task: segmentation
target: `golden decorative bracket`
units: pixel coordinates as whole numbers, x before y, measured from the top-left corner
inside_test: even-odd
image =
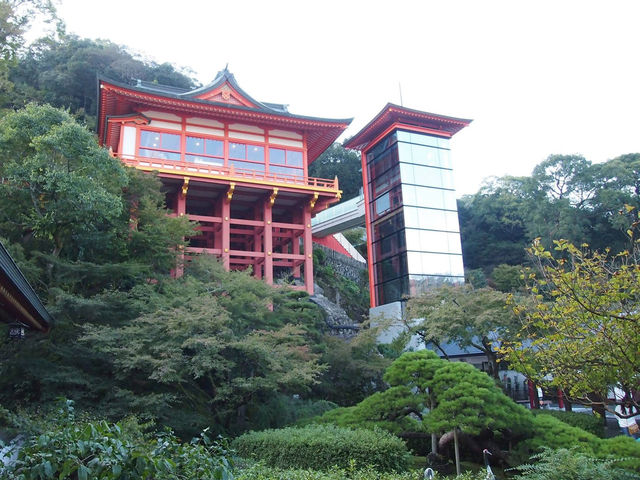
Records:
[[[313,198],[311,199],[309,204],[311,209],[313,209],[314,208],[319,197],[319,193],[318,192],[314,192]]]
[[[270,195],[269,202],[271,206],[273,206],[275,202],[278,192],[279,191],[278,188],[274,188],[272,194]]]
[[[188,177],[184,177],[184,179],[182,187],[182,195],[185,196],[187,195],[188,190],[189,186],[189,182],[190,178]]]
[[[232,199],[234,193],[235,187],[235,182],[231,182],[229,186],[229,188],[226,193],[227,200],[229,203]]]

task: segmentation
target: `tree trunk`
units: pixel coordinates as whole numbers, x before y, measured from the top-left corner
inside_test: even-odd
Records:
[[[431,433],[431,451],[434,455],[438,453],[437,451],[438,441],[436,433],[434,432],[435,433]],[[431,412],[434,408],[434,403],[435,403],[431,397],[430,406],[430,410]]]
[[[456,471],[456,475],[461,475],[461,470],[459,453],[458,436],[458,431],[457,427],[453,429],[454,435],[454,449],[455,455]]]

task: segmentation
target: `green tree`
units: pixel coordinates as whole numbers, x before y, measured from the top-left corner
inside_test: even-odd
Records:
[[[423,350],[403,354],[390,365],[383,378],[391,385],[387,390],[372,395],[353,407],[331,410],[317,420],[322,423],[334,423],[341,426],[379,427],[406,438],[428,437],[432,433],[454,432],[457,437],[457,429],[461,429],[468,434],[474,435],[483,430],[495,431],[509,438],[526,435],[531,425],[531,415],[523,408],[504,395],[491,378],[471,365],[460,362],[450,362],[441,359],[432,351]],[[435,451],[435,441],[431,447]]]
[[[354,405],[370,395],[383,388],[382,375],[392,361],[380,354],[376,340],[376,329],[362,328],[356,336],[347,341],[342,338],[328,336],[322,340],[323,348],[321,360],[327,368],[319,378],[320,382],[313,387],[313,393],[318,397],[334,402],[339,405],[344,406]]]
[[[638,262],[638,240],[634,239],[634,249],[618,253],[590,251],[585,243],[580,248],[565,240],[556,241],[554,252],[547,250],[536,240],[530,250],[538,271],[530,271],[526,276],[531,298],[531,304],[515,303],[514,310],[519,315],[520,330],[516,338],[505,344],[504,352],[512,365],[540,383],[546,382],[563,389],[574,402],[593,405],[603,405],[610,409],[616,402],[608,399],[610,386],[618,384],[629,396],[636,406],[640,406],[631,393],[640,387],[640,314],[637,307],[640,297],[640,266]]]
[[[458,286],[444,285],[438,288],[428,291],[418,296],[410,298],[407,304],[406,316],[407,334],[419,336],[426,346],[433,344],[446,356],[441,344],[451,342],[462,348],[474,347],[487,356],[491,366],[491,374],[498,379],[499,348],[501,340],[511,337],[517,330],[518,325],[516,315],[506,306],[507,294],[488,288],[475,289],[470,285]]]
[[[32,104],[24,109],[7,115],[0,120],[0,175],[4,180],[0,185],[0,235],[42,256],[50,256],[46,260],[50,286],[55,266],[61,267],[59,273],[68,278],[74,267],[69,261],[77,262],[75,270],[82,268],[83,274],[77,278],[79,287],[87,285],[87,277],[97,272],[90,264],[113,264],[125,262],[143,264],[146,271],[166,272],[175,265],[177,251],[184,245],[184,237],[194,233],[187,219],[167,217],[159,182],[153,177],[125,167],[97,144],[93,135],[80,125],[67,113],[49,106],[37,106]],[[128,268],[122,267],[123,274]]]
[[[437,399],[437,404],[424,419],[429,430],[441,432],[453,431],[457,475],[461,474],[458,441],[458,432],[462,431],[471,434],[478,434],[484,429],[497,430],[526,428],[527,420],[523,414],[523,407],[516,404],[506,397],[489,377],[471,365],[461,362],[449,362],[434,373],[432,384],[432,389]]]
[[[218,431],[232,432],[243,431],[251,425],[251,419],[247,417],[251,406],[265,402],[281,393],[305,394],[322,372],[318,357],[309,347],[310,333],[314,331],[315,315],[302,315],[299,308],[292,308],[285,294],[242,272],[224,272],[214,259],[200,258],[198,275],[202,279],[203,270],[209,269],[209,277],[201,280],[187,272],[184,278],[164,285],[162,297],[147,297],[153,304],[145,306],[141,314],[125,322],[86,325],[82,342],[106,356],[116,381],[117,397],[129,399],[139,412],[150,414],[181,431],[189,431],[203,424],[213,424]],[[301,298],[295,303],[312,305],[307,299]]]
[[[131,83],[134,78],[189,89],[197,85],[194,79],[167,63],[159,64],[136,58],[124,48],[105,40],[93,40],[62,34],[59,39],[48,37],[41,39],[30,46],[28,50],[22,54],[20,60],[10,71],[10,78],[16,90],[9,105],[15,108],[23,106],[25,102],[33,101],[44,102],[60,107],[68,108],[78,118],[90,125],[94,125],[97,106],[96,76],[102,75],[124,83]]]
[[[66,113],[52,107],[29,105],[26,109],[6,116],[0,120],[0,174],[5,180],[0,186],[0,194],[9,208],[2,210],[0,223],[12,225],[16,232],[23,237],[32,236],[39,241],[49,243],[51,254],[57,257],[73,237],[86,235],[113,221],[123,209],[120,194],[127,181],[125,172],[118,161],[97,145],[92,134],[78,124]]]
[[[522,278],[522,266],[509,265],[505,264],[499,264],[491,271],[491,282],[496,289],[506,293],[518,291],[524,286],[524,282]]]
[[[525,260],[525,249],[528,242],[526,212],[532,203],[524,194],[522,186],[527,183],[527,178],[507,178],[497,179],[483,187],[478,193],[462,197],[458,202],[458,209],[465,267],[471,269],[483,268],[487,274],[499,263],[506,263],[515,265],[522,264]]]
[[[357,196],[362,186],[361,162],[359,156],[356,152],[347,150],[340,143],[334,143],[309,166],[309,175],[314,177],[332,179],[337,176],[339,180],[339,184],[340,188],[343,192],[342,200],[347,200]]]

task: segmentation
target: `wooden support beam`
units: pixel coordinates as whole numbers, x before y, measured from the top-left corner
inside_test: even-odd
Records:
[[[273,258],[277,259],[298,260],[304,260],[305,256],[301,254],[296,255],[287,253],[273,253]]]
[[[304,231],[304,227],[305,228],[303,223],[291,223],[273,222],[273,227],[276,228],[291,230],[297,230]]]
[[[190,247],[186,247],[185,250],[188,253],[192,253],[207,254],[214,255],[218,256],[221,255],[221,249],[217,248],[210,248]]]
[[[215,216],[195,215],[189,214],[188,216],[189,220],[193,221],[211,223],[221,223],[223,219],[219,216]]]
[[[264,222],[259,220],[254,220],[238,219],[236,218],[231,220],[231,223],[234,225],[249,226],[262,227],[264,226]]]
[[[239,250],[230,250],[229,255],[231,256],[238,257],[259,258],[263,258],[265,253],[256,251]]]

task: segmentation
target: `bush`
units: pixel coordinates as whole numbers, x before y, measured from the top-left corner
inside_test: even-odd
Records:
[[[237,475],[236,480],[280,480],[284,479],[291,480],[343,480],[347,479],[352,480],[423,480],[423,475],[422,471],[397,473],[393,472],[381,473],[370,467],[362,469],[332,467],[324,471],[320,471],[308,469],[286,469],[286,470],[263,466],[258,464],[241,471]]]
[[[280,394],[257,405],[250,406],[247,412],[250,418],[254,419],[251,423],[251,429],[256,430],[273,429],[280,428],[304,421],[307,419],[321,415],[329,411],[337,408],[337,404],[324,400],[315,400],[294,398],[289,395],[284,395]]]
[[[531,411],[537,415],[550,415],[571,426],[580,428],[601,438],[605,438],[605,433],[602,419],[594,415],[586,413],[571,412],[558,410],[542,410],[539,409]]]
[[[602,439],[577,427],[570,426],[551,415],[535,415],[533,424],[532,437],[520,443],[514,453],[514,458],[527,458],[532,454],[536,454],[545,449],[564,449],[569,448],[593,458],[606,459],[611,458],[622,459],[616,466],[632,471],[640,471],[640,444],[629,437],[620,436],[608,439]]]
[[[353,461],[357,467],[371,466],[379,472],[402,471],[407,470],[410,456],[403,441],[388,433],[378,430],[356,430],[341,428],[329,425],[310,425],[303,428],[289,428],[247,433],[237,438],[232,445],[237,451],[238,456],[262,461],[271,467],[301,469],[327,470],[333,466],[347,468]]]
[[[71,403],[67,401],[66,408],[62,410],[62,417],[55,422],[50,422],[48,430],[27,438],[21,446],[13,444],[7,456],[11,458],[15,449],[19,447],[17,460],[0,471],[0,479],[22,480],[65,479],[83,480],[92,479],[119,479],[152,478],[156,480],[166,480],[180,478],[211,480],[231,479],[231,467],[226,458],[226,451],[217,443],[211,442],[205,434],[188,444],[181,443],[171,432],[156,434],[144,434],[135,418],[113,424],[103,421],[75,422]]]
[[[596,436],[577,427],[571,426],[550,415],[537,415],[533,417],[532,438],[522,442],[519,445],[519,449],[526,449],[526,457],[533,453],[537,453],[544,447],[555,449],[571,447],[579,447],[580,451],[591,454],[595,454],[598,450],[601,439]]]
[[[597,456],[602,458],[611,457],[619,458],[623,459],[617,464],[622,468],[627,469],[631,471],[640,472],[640,443],[629,437],[621,435],[616,437],[610,438],[602,441]]]
[[[534,463],[523,465],[517,468],[521,473],[514,478],[518,480],[615,480],[640,479],[638,475],[617,468],[618,460],[608,460],[598,459],[574,449],[563,449],[553,450],[545,447],[542,452],[531,457]]]

